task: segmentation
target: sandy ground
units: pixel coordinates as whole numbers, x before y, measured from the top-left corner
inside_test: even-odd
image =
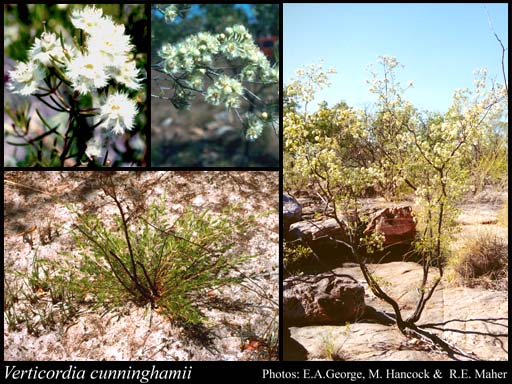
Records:
[[[27,321],[22,321],[13,329],[9,328],[4,311],[4,359],[9,360],[264,360],[277,358],[279,253],[278,172],[117,172],[112,176],[118,184],[124,186],[123,196],[130,202],[148,202],[166,193],[170,217],[177,216],[187,205],[201,211],[206,209],[214,215],[227,205],[236,205],[234,216],[255,215],[257,224],[247,232],[237,234],[235,252],[247,252],[254,257],[241,266],[241,271],[254,277],[237,286],[228,286],[208,293],[211,297],[209,304],[202,309],[209,319],[201,329],[192,331],[170,321],[155,311],[128,303],[119,311],[106,313],[84,306],[73,320],[65,324],[45,327],[40,315],[31,313],[31,304],[24,299],[23,292],[26,286],[19,288],[13,309],[19,314],[26,313],[32,326],[27,327]],[[112,209],[103,192],[95,186],[94,180],[105,173],[56,171],[52,172],[6,172],[4,180],[4,250],[5,284],[20,284],[21,275],[32,272],[34,258],[58,261],[74,253],[70,232],[74,219],[65,204],[71,204],[81,211],[90,210],[107,219]],[[32,247],[22,233],[35,227],[31,235]],[[58,307],[49,303],[47,313],[58,312]],[[52,232],[48,237],[48,227]]]

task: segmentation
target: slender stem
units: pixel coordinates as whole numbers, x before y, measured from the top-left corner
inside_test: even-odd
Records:
[[[63,166],[66,159],[66,156],[69,151],[69,149],[71,142],[69,139],[69,134],[71,131],[72,124],[73,118],[71,114],[68,119],[67,128],[65,135],[64,142],[64,147],[62,152],[60,156],[61,163]]]
[[[69,112],[68,110],[64,109],[57,103],[56,103],[58,107],[53,106],[44,100],[40,94],[35,94],[33,95],[39,99],[37,100],[39,100],[51,109],[58,112]],[[53,98],[52,101],[54,101],[55,102]]]

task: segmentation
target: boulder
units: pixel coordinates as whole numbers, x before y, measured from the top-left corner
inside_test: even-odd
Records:
[[[410,242],[415,239],[416,230],[416,226],[412,212],[412,208],[409,206],[398,206],[381,209],[370,215],[370,219],[364,232],[365,236],[375,232],[381,232],[385,237],[384,246]]]
[[[310,275],[287,278],[283,282],[283,315],[286,326],[297,325],[343,324],[347,322],[352,322],[363,315],[365,307],[364,296],[364,288],[347,275],[338,275],[331,272],[314,275]]]
[[[323,218],[318,220],[312,220],[296,222],[290,226],[289,233],[289,238],[292,240],[301,240],[306,243],[324,238],[329,238],[345,241],[349,241],[345,231],[337,222],[334,218]]]
[[[354,261],[353,256],[350,249],[341,242],[350,243],[344,227],[340,227],[334,218],[324,218],[318,220],[314,220],[302,221],[292,224],[286,238],[287,241],[299,243],[310,248],[314,253],[316,260],[312,270],[304,270],[310,272],[327,271],[340,266],[345,262]]]
[[[299,202],[293,197],[283,193],[283,212],[284,232],[287,233],[290,225],[301,220],[302,208]]]

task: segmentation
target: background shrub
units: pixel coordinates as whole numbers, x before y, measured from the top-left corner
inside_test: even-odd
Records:
[[[465,244],[461,248],[459,256],[454,264],[454,268],[463,285],[474,287],[472,286],[482,285],[487,288],[503,289],[507,289],[508,283],[508,244],[505,240],[489,231],[479,233],[467,239]]]

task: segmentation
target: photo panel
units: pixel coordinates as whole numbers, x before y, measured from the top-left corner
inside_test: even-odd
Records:
[[[455,4],[345,4],[287,3],[283,5],[284,72],[283,139],[283,335],[284,360],[392,362],[435,361],[498,361],[493,367],[506,368],[508,359],[508,237],[508,158],[507,5]],[[438,371],[438,378],[506,378],[504,370],[495,375],[493,370]],[[365,372],[361,378],[388,379],[419,378],[401,370],[376,370]],[[471,49],[459,49],[461,41],[471,41]],[[338,378],[350,378],[350,372],[342,372]],[[393,365],[404,369],[414,365]]]
[[[4,359],[12,361],[69,361],[84,360],[101,361],[262,361],[277,360],[279,355],[279,176],[277,172],[253,172],[119,171],[115,172],[75,171],[7,171],[4,176]]]
[[[72,4],[13,4],[4,6],[4,154],[3,165],[10,167],[147,167],[147,129],[148,109],[146,104],[147,78],[146,74],[148,29],[145,4],[100,4],[94,5]]]
[[[279,40],[280,33],[279,4],[156,4],[151,7],[151,136],[152,143],[151,165],[155,167],[261,167],[278,169],[280,156]]]

